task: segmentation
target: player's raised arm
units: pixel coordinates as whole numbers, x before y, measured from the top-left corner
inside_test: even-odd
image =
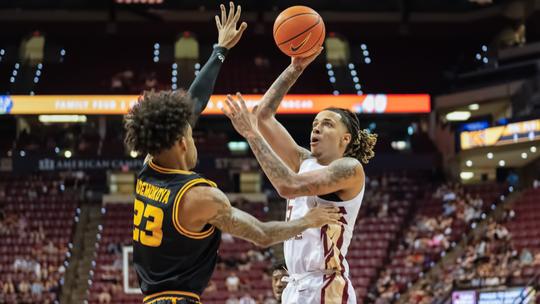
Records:
[[[194,187],[187,192],[183,198],[183,209],[180,214],[188,214],[191,221],[197,227],[203,227],[208,223],[215,226],[222,231],[254,243],[259,246],[266,247],[279,243],[297,235],[309,228],[318,228],[328,224],[340,224],[339,220],[341,216],[339,212],[339,208],[333,207],[320,207],[312,208],[303,218],[286,222],[275,221],[269,222],[262,222],[245,212],[231,206],[230,202],[224,193],[220,190],[216,188],[206,187]]]
[[[257,113],[258,122],[258,126],[261,133],[277,154],[294,172],[298,172],[301,162],[310,156],[310,152],[306,149],[299,146],[294,140],[285,128],[275,117],[276,112],[284,97],[305,69],[321,52],[322,48],[317,53],[305,58],[292,58],[291,64],[285,69],[266,92],[263,97],[259,105]]]
[[[259,132],[257,126],[258,121],[254,113],[250,113],[245,104],[240,94],[236,94],[240,102],[235,101],[229,96],[227,100],[227,108],[223,108],[225,115],[230,118],[235,128],[248,142],[265,174],[282,197],[289,198],[311,195],[323,195],[336,192],[354,187],[364,182],[364,175],[363,168],[359,160],[351,157],[344,157],[334,161],[324,168],[299,174],[295,172],[283,162],[273,150]]]
[[[241,6],[239,5],[235,8],[234,2],[230,2],[228,14],[224,5],[220,5],[221,13],[221,17],[215,16],[216,25],[218,30],[218,42],[206,64],[202,68],[190,87],[188,91],[195,102],[193,115],[190,121],[190,125],[194,127],[200,115],[206,107],[212,93],[221,67],[229,50],[237,44],[248,25],[244,22],[237,28],[238,23],[241,15]]]

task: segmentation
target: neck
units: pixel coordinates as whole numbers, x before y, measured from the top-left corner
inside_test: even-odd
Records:
[[[187,164],[184,157],[180,154],[175,152],[173,149],[169,149],[158,154],[154,156],[152,161],[159,166],[170,169],[189,171],[190,169]]]
[[[334,161],[342,157],[343,156],[327,156],[325,157],[321,156],[317,158],[317,163],[324,166],[327,166]]]

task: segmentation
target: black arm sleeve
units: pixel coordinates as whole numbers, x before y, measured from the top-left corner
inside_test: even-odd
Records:
[[[188,91],[194,102],[194,112],[190,123],[192,127],[194,127],[200,115],[207,105],[210,97],[213,92],[215,84],[218,74],[227,54],[228,49],[216,45],[210,57],[198,74],[191,85]]]

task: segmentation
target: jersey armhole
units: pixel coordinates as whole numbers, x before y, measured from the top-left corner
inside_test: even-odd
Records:
[[[176,196],[174,201],[173,208],[172,216],[173,224],[177,232],[189,238],[196,239],[202,239],[212,235],[216,228],[212,225],[207,229],[200,232],[192,232],[181,226],[180,222],[178,220],[179,216],[178,215],[180,203],[183,196],[189,189],[197,185],[205,184],[211,187],[218,187],[215,183],[209,180],[202,178],[197,178],[190,181],[183,186],[179,191]]]

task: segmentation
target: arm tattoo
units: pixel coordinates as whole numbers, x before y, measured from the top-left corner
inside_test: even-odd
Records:
[[[257,135],[257,136],[248,137],[247,139],[260,165],[272,184],[278,189],[283,185],[291,185],[293,180],[294,172],[283,163],[282,161],[270,147],[266,141],[262,137]]]
[[[269,115],[275,114],[283,98],[288,91],[302,73],[302,69],[297,68],[290,66],[286,68],[274,82],[264,95],[262,99],[258,110]]]
[[[350,178],[355,176],[356,172],[356,168],[358,164],[357,160],[350,158],[343,158],[338,160],[331,164],[328,168],[328,173],[311,183],[306,186],[308,193],[319,193],[321,190],[321,188],[333,186],[341,184]],[[295,194],[307,193],[305,189],[299,189],[293,192]]]
[[[220,205],[216,215],[208,222],[221,230],[237,237],[256,243],[257,245],[266,247],[286,240],[299,234],[309,227],[304,219],[300,219],[287,222],[261,222],[251,215],[240,210],[229,206],[225,204],[219,198],[215,198],[214,202]]]
[[[292,195],[297,195],[313,193],[319,193],[322,188],[337,185],[354,176],[359,162],[355,159],[346,157],[333,162],[328,168],[328,172],[319,179],[306,184],[296,184],[294,178],[296,174],[289,168],[282,161],[269,146],[263,138],[257,135],[247,138],[252,150],[264,172],[276,189],[281,189],[286,186],[290,190]],[[303,154],[305,158],[306,153]]]

